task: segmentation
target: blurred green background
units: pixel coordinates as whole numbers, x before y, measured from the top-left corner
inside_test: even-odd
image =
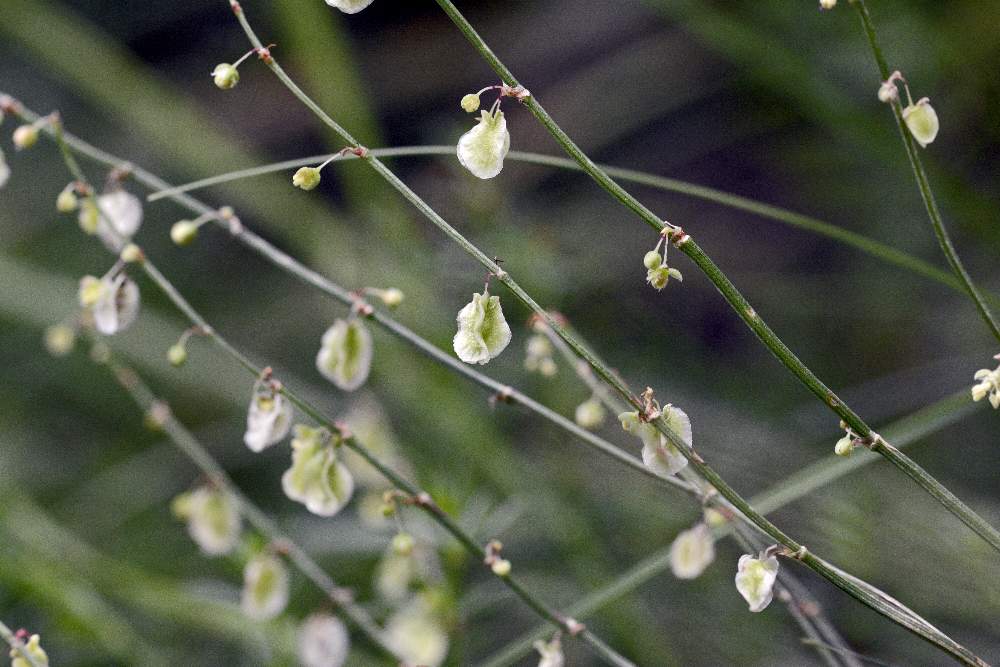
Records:
[[[141,416],[108,375],[80,354],[53,360],[41,346],[42,329],[74,313],[78,277],[107,270],[109,255],[53,207],[68,177],[52,143],[15,155],[7,119],[0,142],[13,172],[0,203],[0,621],[40,631],[53,664],[285,664],[294,620],[323,605],[321,594],[294,574],[293,602],[282,620],[261,626],[239,618],[239,562],[204,559],[169,512],[169,500],[198,479],[197,471],[163,437],[144,429]],[[692,181],[805,212],[943,266],[890,115],[874,97],[879,81],[856,16],[847,4],[822,14],[812,0],[679,1],[675,0],[459,2],[493,48],[579,144],[596,160]],[[692,264],[676,260],[686,280],[657,293],[644,284],[641,258],[656,236],[581,174],[508,162],[499,178],[478,182],[450,158],[407,158],[389,163],[431,205],[512,273],[541,304],[558,310],[634,386],[648,385],[692,416],[696,448],[740,491],[750,496],[814,461],[832,458],[837,422],[769,355]],[[157,3],[92,0],[4,0],[0,5],[0,88],[39,112],[61,111],[68,130],[175,183],[343,147],[261,65],[248,60],[236,90],[219,92],[208,72],[247,51],[246,41],[223,0]],[[554,605],[564,608],[661,548],[700,516],[693,503],[600,456],[518,407],[489,405],[488,395],[375,328],[376,354],[366,395],[379,401],[418,480],[485,539],[498,536],[523,579]],[[719,205],[635,186],[643,202],[696,237],[798,355],[877,428],[970,385],[973,373],[999,351],[970,304],[957,292],[817,236]],[[497,80],[434,3],[379,1],[351,18],[316,0],[246,1],[248,17],[292,75],[368,147],[453,143],[472,123],[457,105],[461,96]],[[397,318],[444,349],[450,349],[455,313],[482,284],[482,270],[358,162],[331,167],[313,194],[292,189],[285,173],[200,192],[211,205],[233,205],[245,224],[347,288],[399,285],[408,296]],[[774,521],[812,549],[893,594],[988,660],[1000,660],[1000,563],[982,542],[889,465],[879,462],[776,512]],[[1000,148],[1000,6],[996,3],[871,0],[872,11],[891,65],[903,69],[916,96],[930,96],[943,124],[938,140],[923,154],[958,249],[984,288],[1000,292],[997,274]],[[193,341],[187,367],[172,370],[163,355],[187,325],[148,282],[140,281],[145,305],[137,325],[110,341],[147,378],[257,502],[378,615],[371,578],[392,531],[372,532],[352,509],[322,521],[282,496],[279,478],[288,463],[285,445],[254,456],[241,443],[250,382],[205,342]],[[335,415],[346,413],[357,399],[327,385],[312,367],[322,332],[345,311],[213,229],[186,250],[171,245],[167,229],[186,214],[168,201],[148,205],[138,242],[221,334]],[[661,574],[587,621],[626,655],[645,665],[810,664],[817,660],[782,606],[751,616],[731,583],[740,549],[725,540],[708,572],[691,583]],[[916,443],[913,457],[995,525],[1000,522],[998,415],[981,404],[961,421]],[[456,606],[448,664],[475,664],[538,622],[474,561],[444,559]],[[799,567],[798,574],[857,651],[898,664],[941,664],[943,656]],[[499,291],[515,334],[511,347],[485,370],[568,415],[589,395],[564,363],[552,379],[523,370],[527,310]],[[512,148],[559,155],[558,147],[526,111],[509,106]],[[600,433],[635,453],[637,448],[610,419]],[[566,642],[569,665],[596,664],[584,647]],[[351,664],[381,664],[361,636]],[[106,173],[87,165],[96,184]]]

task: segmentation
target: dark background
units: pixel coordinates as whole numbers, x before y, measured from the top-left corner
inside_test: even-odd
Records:
[[[155,652],[179,664],[255,664],[286,661],[290,622],[322,605],[321,595],[297,575],[287,618],[261,629],[233,614],[240,564],[202,558],[169,512],[169,499],[197,480],[197,472],[164,438],[143,429],[141,417],[109,377],[80,354],[54,361],[40,344],[43,327],[74,313],[78,276],[104,273],[111,260],[53,205],[68,177],[51,142],[15,155],[7,119],[1,144],[13,173],[0,202],[0,620],[40,630],[54,665],[143,664]],[[458,3],[489,43],[586,152],[599,161],[709,185],[818,217],[944,267],[889,111],[874,97],[880,81],[855,13],[847,3],[821,14],[812,0],[720,2],[552,0]],[[390,166],[456,227],[504,265],[541,304],[559,310],[624,377],[688,411],[699,451],[739,490],[751,496],[810,463],[832,457],[837,421],[769,355],[696,268],[676,253],[685,281],[657,293],[644,284],[641,258],[656,234],[579,173],[508,162],[496,180],[476,181],[450,157],[391,160]],[[208,75],[217,62],[236,60],[249,47],[225,3],[4,0],[0,5],[0,88],[42,114],[58,108],[71,132],[175,182],[343,147],[264,68],[250,59],[235,90],[219,92]],[[458,514],[487,512],[518,572],[544,597],[563,609],[664,546],[699,517],[694,504],[599,456],[517,407],[489,407],[488,396],[376,329],[375,368],[365,391],[380,401],[420,482]],[[802,359],[876,428],[971,385],[972,374],[1000,350],[968,301],[949,288],[813,234],[685,196],[629,185],[648,206],[693,235]],[[359,15],[345,16],[316,0],[246,1],[246,14],[292,75],[368,147],[452,143],[471,125],[457,101],[497,79],[434,3],[379,0]],[[448,350],[455,313],[481,285],[482,270],[362,165],[330,167],[311,195],[291,188],[285,173],[200,192],[212,205],[233,205],[248,226],[346,287],[399,285],[408,295],[398,319]],[[775,522],[820,554],[896,596],[988,660],[1000,660],[1000,567],[995,553],[892,467],[881,461],[776,512]],[[872,0],[872,12],[891,65],[903,68],[916,96],[929,95],[942,121],[939,139],[922,153],[958,248],[984,289],[1000,289],[997,277],[1000,9],[996,3]],[[352,510],[322,522],[280,494],[285,446],[254,457],[241,443],[249,381],[205,342],[194,341],[186,368],[170,369],[163,353],[187,325],[148,282],[141,282],[145,307],[137,325],[111,342],[146,375],[247,491],[365,603],[376,562],[389,537],[364,528]],[[338,415],[356,399],[325,384],[312,368],[319,337],[342,309],[207,227],[192,248],[175,248],[166,232],[184,214],[170,202],[150,204],[138,240],[190,300],[229,340]],[[712,567],[694,583],[661,574],[587,621],[591,627],[640,664],[802,664],[817,660],[781,605],[750,615],[731,583],[740,549],[725,540]],[[962,420],[917,441],[911,455],[991,522],[999,524],[997,415],[983,403]],[[447,560],[456,605],[450,664],[474,664],[537,622],[475,563]],[[799,567],[797,572],[856,650],[899,664],[941,664],[943,656]],[[527,311],[503,291],[515,341],[486,371],[567,414],[588,395],[565,364],[552,380],[522,370]],[[559,148],[527,111],[506,105],[513,149],[559,154]],[[568,642],[568,664],[592,664],[591,653]],[[601,434],[637,452],[611,419]],[[375,660],[360,636],[354,664]],[[190,595],[223,603],[191,610]]]

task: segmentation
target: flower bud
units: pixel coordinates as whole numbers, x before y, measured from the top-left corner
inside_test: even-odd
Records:
[[[894,81],[889,80],[882,83],[879,88],[877,95],[879,102],[888,103],[898,100],[899,94],[898,88]]]
[[[39,129],[33,125],[22,125],[15,129],[12,136],[12,142],[17,150],[22,150],[30,148],[37,143],[39,136]]]
[[[240,76],[237,67],[228,63],[219,63],[212,72],[214,83],[219,89],[228,90],[236,86],[239,81]]]
[[[289,595],[289,574],[284,564],[278,557],[268,554],[260,554],[249,561],[244,570],[244,585],[241,598],[241,606],[245,614],[252,619],[260,621],[269,620],[279,615],[287,606]]]
[[[820,8],[823,10],[829,10],[834,8],[837,4],[837,0],[819,0]]]
[[[47,654],[40,646],[40,635],[34,634],[29,637],[23,648],[12,648],[9,654],[12,659],[11,667],[48,667],[49,661]]]
[[[511,330],[504,317],[499,297],[489,295],[488,290],[484,290],[483,294],[474,294],[470,302],[457,314],[458,330],[453,340],[453,347],[458,357],[467,364],[485,364],[500,354],[509,343],[512,337]]]
[[[120,255],[121,260],[126,263],[133,263],[141,261],[144,257],[143,253],[140,247],[133,243],[127,243],[122,249]]]
[[[457,155],[460,163],[479,179],[489,179],[498,175],[503,167],[503,161],[509,150],[510,144],[510,137],[503,112],[497,109],[493,113],[483,110],[478,124],[460,137],[457,147]]]
[[[480,98],[478,94],[470,93],[463,96],[460,103],[462,109],[469,113],[473,113],[480,109]]]
[[[87,235],[92,235],[97,232],[100,222],[100,217],[98,208],[96,204],[92,199],[89,198],[84,200],[79,208],[78,221],[80,227]]]
[[[410,534],[403,532],[394,535],[391,546],[394,553],[400,556],[406,557],[412,554],[415,544],[414,539]]]
[[[924,148],[934,141],[939,131],[939,122],[937,114],[929,102],[929,98],[924,97],[915,104],[908,105],[902,112],[905,123],[916,141]]]
[[[171,227],[170,234],[171,239],[177,246],[186,246],[192,243],[197,237],[199,226],[192,221],[188,220],[182,220],[177,222]]]
[[[313,167],[302,167],[296,171],[293,177],[292,182],[294,186],[307,191],[313,190],[320,184],[321,180],[320,169]]]
[[[57,198],[56,205],[57,211],[64,213],[68,213],[77,209],[78,205],[78,199],[75,193],[72,185],[69,186],[61,191]]]
[[[598,428],[603,424],[606,416],[606,410],[598,398],[593,397],[577,406],[575,413],[575,420],[578,425],[586,429],[591,430]]]
[[[835,453],[836,455],[845,457],[850,455],[854,448],[853,436],[847,435],[838,440],[835,446]]]
[[[359,319],[348,320],[338,319],[323,335],[320,349],[316,358],[316,367],[321,374],[339,388],[345,391],[353,391],[363,385],[369,375],[373,353],[372,335]]]
[[[187,358],[186,346],[180,343],[176,343],[169,348],[167,352],[167,358],[170,364],[175,367],[180,367],[186,362]]]
[[[326,4],[329,6],[334,7],[345,13],[350,14],[358,13],[370,5],[375,0],[326,0]]]
[[[760,612],[769,605],[773,597],[773,588],[779,567],[776,557],[772,556],[762,559],[755,558],[749,555],[742,555],[738,563],[738,571],[735,577],[735,582],[738,590],[747,602],[751,612]]]
[[[349,635],[344,623],[337,618],[327,614],[314,614],[307,618],[301,627],[298,634],[297,655],[303,667],[341,667],[346,661],[350,646]]]
[[[53,357],[61,357],[65,356],[71,352],[75,344],[76,333],[71,327],[61,324],[49,326],[45,331],[44,338],[44,343],[47,350]]]
[[[506,577],[511,573],[512,567],[511,563],[507,559],[497,558],[491,563],[491,569],[494,574],[499,577]]]
[[[389,288],[382,291],[380,297],[384,304],[389,307],[392,308],[398,307],[403,301],[405,297],[404,293],[399,288]]]
[[[654,270],[661,266],[663,259],[659,251],[655,250],[651,250],[645,254],[643,261],[644,266],[649,270]]]

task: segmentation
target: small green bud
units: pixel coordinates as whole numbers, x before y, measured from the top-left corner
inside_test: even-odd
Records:
[[[126,263],[133,263],[141,261],[144,257],[143,253],[140,247],[133,243],[127,243],[122,249],[120,255],[121,260]]]
[[[403,301],[405,297],[404,293],[399,288],[389,288],[381,292],[380,298],[388,307],[393,308],[398,307]]]
[[[170,364],[175,367],[180,367],[186,362],[187,356],[186,347],[180,343],[176,343],[169,348],[167,352],[167,357]]]
[[[390,502],[386,502],[381,505],[381,512],[384,517],[389,518],[395,515],[396,511],[396,508],[394,504]]]
[[[409,533],[398,533],[392,540],[391,546],[394,553],[400,556],[407,557],[412,554],[415,544],[414,538]]]
[[[66,355],[71,352],[75,344],[75,332],[71,327],[61,324],[48,327],[45,332],[44,339],[44,343],[47,350],[53,357],[61,357]]]
[[[643,261],[645,267],[650,270],[656,269],[661,265],[663,260],[661,254],[656,250],[651,250],[645,254]]]
[[[239,81],[239,74],[238,70],[234,65],[227,63],[219,63],[212,72],[213,79],[216,86],[223,90],[229,90],[236,86]]]
[[[175,223],[172,227],[170,233],[171,238],[174,243],[179,246],[186,246],[191,244],[197,237],[199,226],[190,220],[182,220]]]
[[[292,182],[294,186],[307,191],[315,189],[320,183],[321,179],[320,170],[314,167],[301,167],[293,176]]]
[[[21,150],[30,148],[36,144],[39,136],[39,130],[33,125],[22,125],[14,130],[12,137],[12,142],[17,150]]]
[[[492,562],[491,569],[494,574],[499,577],[506,577],[511,573],[512,567],[511,563],[507,559],[498,558]]]
[[[68,213],[77,209],[78,205],[78,199],[71,185],[59,193],[56,203],[57,212]]]
[[[469,113],[473,113],[480,109],[480,98],[478,94],[472,93],[462,96],[461,103],[462,109]]]
[[[78,218],[78,222],[80,227],[86,234],[91,235],[95,234],[99,225],[100,216],[97,206],[92,199],[85,199],[80,207]]]
[[[921,146],[925,147],[934,141],[939,131],[939,122],[937,114],[929,102],[929,98],[924,97],[915,104],[911,104],[903,110],[903,118],[908,128],[915,139]]]

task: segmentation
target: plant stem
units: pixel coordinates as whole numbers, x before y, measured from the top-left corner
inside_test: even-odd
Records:
[[[249,523],[273,544],[279,545],[296,568],[321,590],[338,609],[365,635],[385,652],[398,659],[403,659],[386,641],[382,631],[364,609],[354,603],[354,595],[351,590],[338,586],[326,572],[293,540],[281,531],[276,524],[239,489],[223,468],[185,426],[168,411],[160,425],[171,440],[212,482],[236,502],[239,511]],[[166,406],[165,402],[157,398],[136,372],[112,357],[106,364],[115,378],[140,409],[147,413],[156,406]]]
[[[897,98],[891,105],[898,129],[922,199],[936,237],[950,267],[996,339],[1000,342],[1000,325],[992,313],[982,294],[976,286],[961,261],[945,226],[916,144],[904,121],[901,103]],[[873,22],[867,7],[865,0],[852,0],[853,5],[857,11],[878,69],[883,81],[888,80],[891,74],[887,61],[878,42]]]
[[[0,622],[0,635],[11,648],[13,653],[15,650],[17,656],[27,661],[33,667],[43,667],[36,660],[32,654],[25,650],[25,643],[21,640],[2,622]]]
[[[961,293],[965,293],[964,287],[953,275],[894,247],[857,233],[800,213],[731,193],[677,179],[659,176],[651,173],[599,164],[598,166],[612,177],[660,190],[678,193],[734,209],[744,211],[817,234],[856,249],[880,260],[933,280]],[[256,167],[220,174],[182,185],[159,190],[149,195],[146,200],[151,202],[208,187],[318,163],[330,155],[318,155],[262,165]],[[440,155],[451,156],[455,154],[454,146],[433,145],[370,149],[370,154],[375,157],[387,158]],[[579,164],[568,158],[521,151],[511,151],[505,156],[508,160],[577,171],[583,171]],[[1000,297],[987,292],[984,297],[993,304],[1000,304]],[[338,158],[338,162],[360,159],[355,155],[348,154]]]
[[[671,225],[670,236],[676,246],[692,260],[713,283],[733,309],[777,359],[811,391],[861,437],[870,440],[873,449],[893,463],[951,512],[996,549],[1000,552],[1000,533],[912,460],[876,435],[868,425],[809,369],[766,324],[736,287],[689,235]],[[619,185],[577,146],[540,104],[532,94],[524,101],[527,107],[571,157],[604,189],[635,213],[652,228],[662,232],[667,225]],[[450,0],[436,0],[460,30],[508,86],[520,86],[518,82]],[[715,486],[714,472],[706,468],[706,478]],[[656,427],[669,437],[661,420],[657,420]],[[576,349],[571,339],[566,342]],[[696,469],[704,465],[694,462]],[[600,369],[595,368],[599,375],[604,375]],[[725,496],[726,490],[718,488]]]
[[[979,658],[939,632],[926,630],[924,626],[912,622],[902,610],[882,603],[879,599],[821,559],[805,552],[803,547],[753,508],[671,429],[666,420],[661,416],[650,422],[688,459],[693,469],[748,519],[791,553],[804,554],[799,560],[863,603],[958,658],[971,664],[981,664]],[[376,158],[368,154],[364,160],[444,233],[484,266],[519,299],[538,315],[590,365],[598,375],[625,400],[642,413],[646,411],[643,402],[629,390],[616,374],[604,365],[569,333],[494,261],[464,237]],[[287,88],[305,105],[350,145],[357,145],[353,137],[322,110],[284,71],[256,35],[236,0],[229,0],[230,6],[252,45],[260,50],[264,62]],[[996,533],[996,546],[1000,550],[1000,533]],[[534,98],[529,98],[529,104],[534,104]],[[690,244],[678,243],[683,248]],[[597,168],[587,159],[591,168]],[[646,209],[636,202],[642,211]]]

